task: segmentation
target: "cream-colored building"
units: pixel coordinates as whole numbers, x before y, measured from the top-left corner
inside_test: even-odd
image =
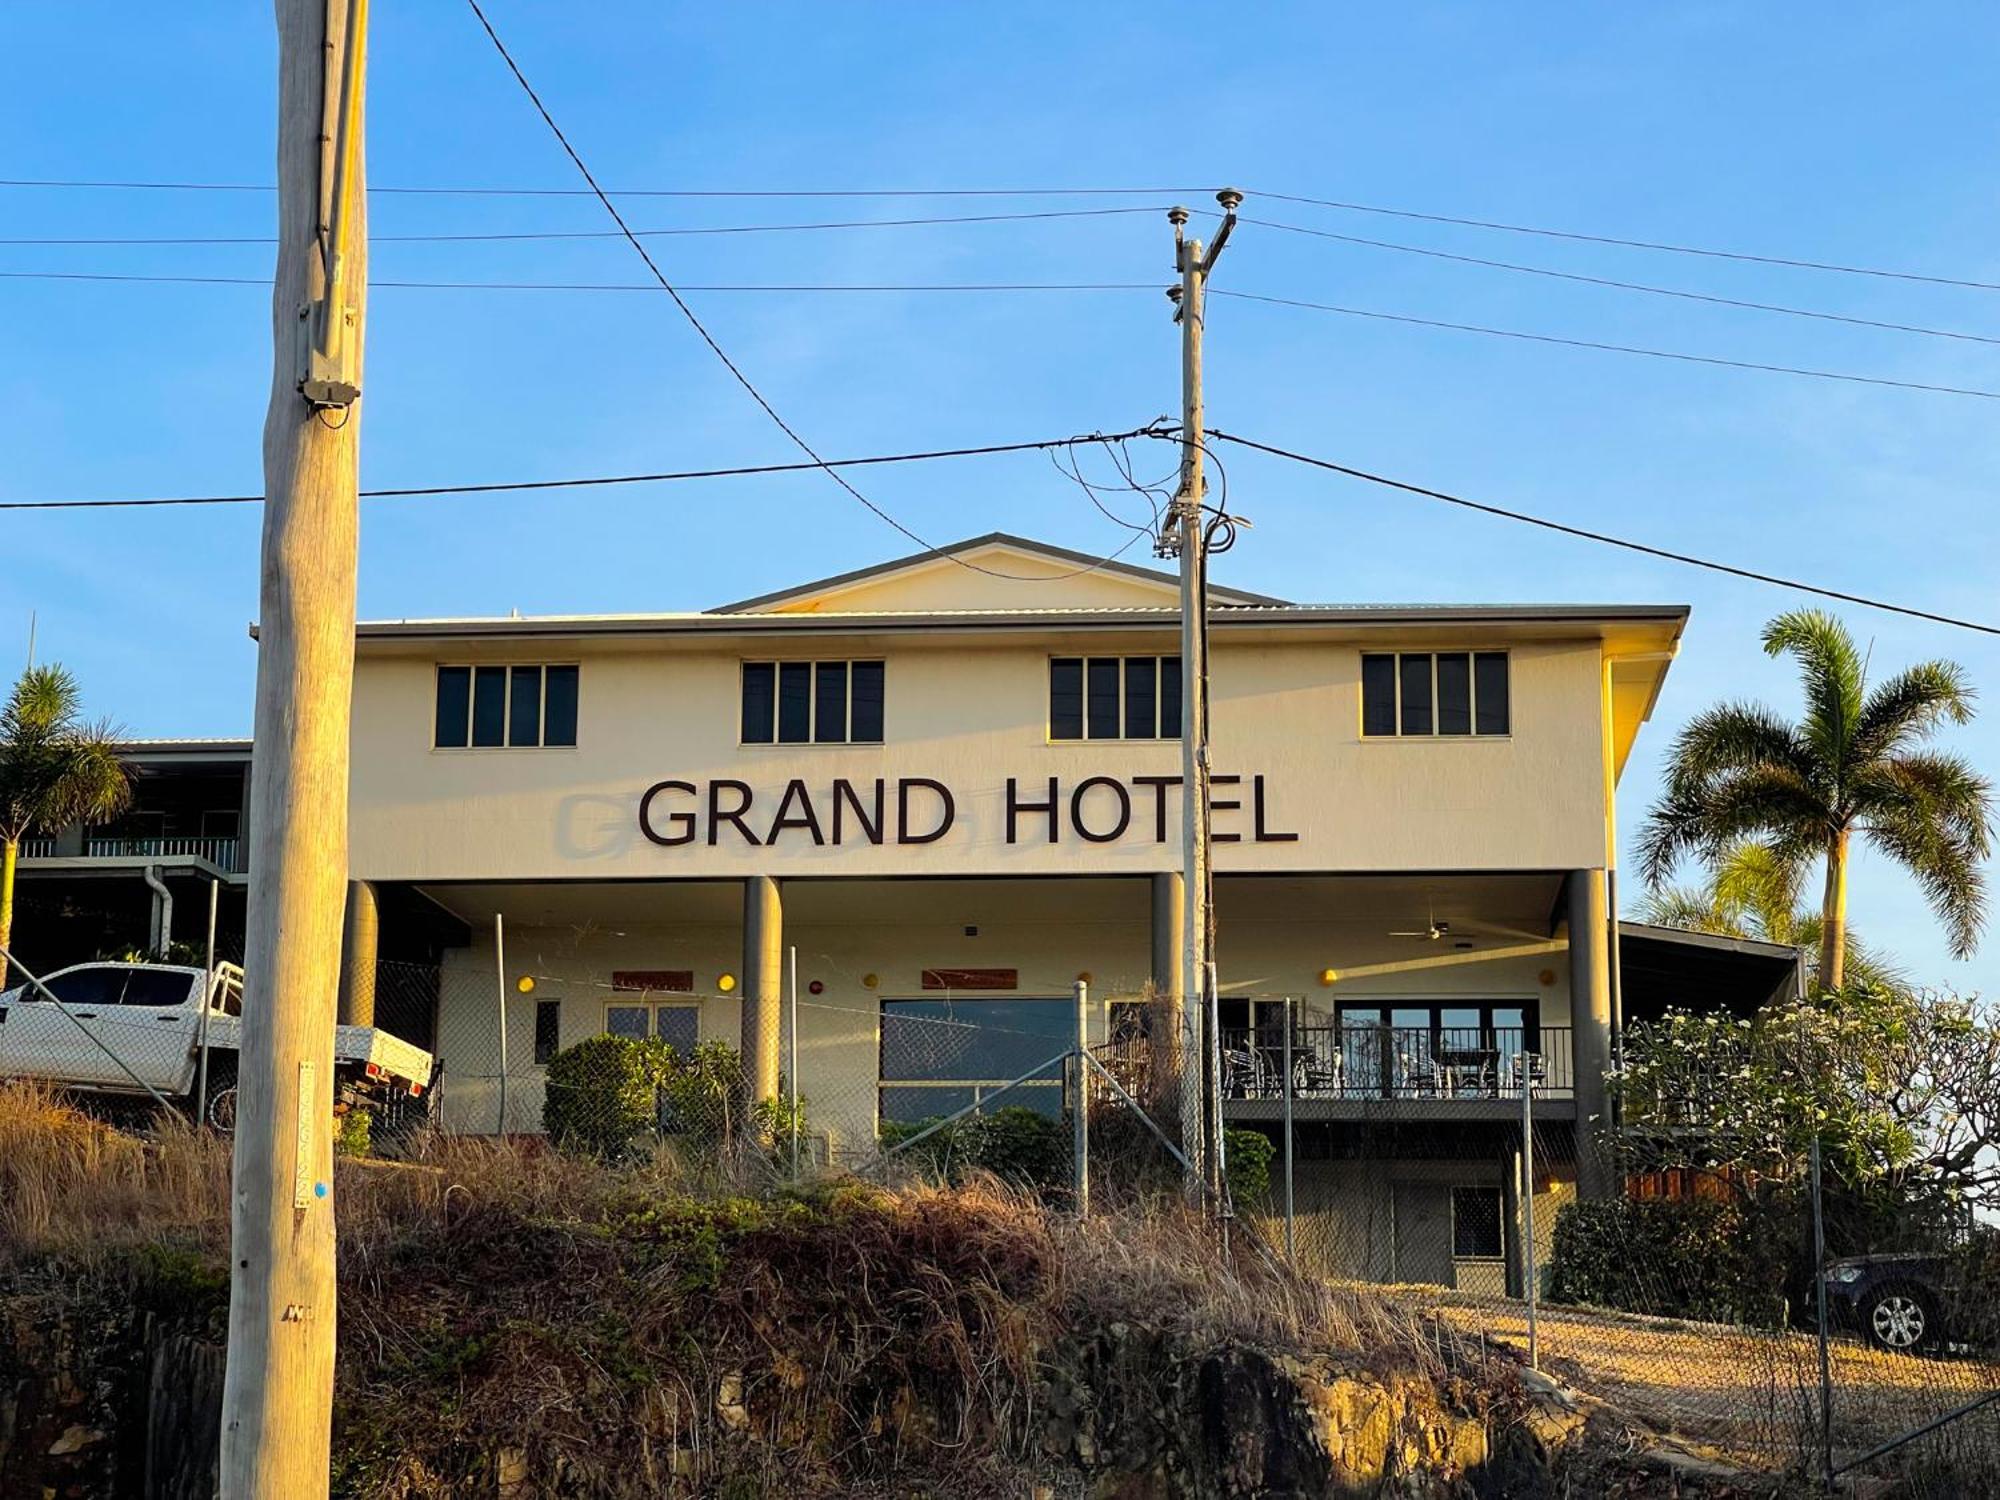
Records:
[[[541,1065],[553,1050],[607,1029],[745,1044],[752,1077],[769,1080],[795,1047],[816,1149],[837,1155],[872,1147],[882,1120],[941,1114],[1006,1081],[1041,1041],[1060,1038],[1076,980],[1088,975],[1092,1039],[1109,1041],[1128,1001],[1179,985],[1178,597],[1169,576],[998,535],[712,610],[651,615],[373,621],[360,626],[354,689],[349,1011],[371,1006],[373,960],[431,918],[441,951],[431,1037],[445,1067],[440,1109],[467,1129],[517,1129],[539,1128]],[[1297,1172],[1302,1213],[1322,1195],[1378,1194],[1395,1229],[1363,1236],[1348,1268],[1401,1279],[1498,1278],[1500,1257],[1419,1251],[1409,1223],[1442,1213],[1484,1220],[1480,1193],[1503,1193],[1506,1153],[1479,1140],[1480,1123],[1517,1120],[1519,1070],[1533,1069],[1537,1110],[1553,1121],[1599,1118],[1620,993],[1605,883],[1615,850],[1611,796],[1670,665],[1688,612],[1679,606],[1332,606],[1295,604],[1214,587],[1211,624],[1219,1007],[1230,1115],[1251,1124],[1275,1118],[1267,1061],[1288,996],[1295,1018],[1296,1117],[1325,1149]],[[1400,1163],[1369,1148],[1386,1110],[1463,1133],[1460,1152]],[[1007,1101],[1059,1109],[1061,1094],[1022,1087]],[[789,1032],[787,978],[796,955],[798,1021]],[[950,1046],[902,1041],[949,1024]],[[1451,1248],[1489,1250],[1474,1222]]]

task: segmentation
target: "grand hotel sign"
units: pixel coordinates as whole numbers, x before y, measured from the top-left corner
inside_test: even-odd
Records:
[[[922,845],[940,842],[962,822],[960,798],[946,782],[926,777],[862,780],[836,778],[818,789],[797,778],[776,789],[759,789],[740,779],[662,780],[645,790],[638,803],[638,830],[653,843],[667,847],[733,844],[754,846]],[[1066,784],[1059,778],[1008,778],[996,813],[1005,844],[1059,843],[1072,839],[1091,845],[1143,840],[1164,844],[1169,838],[1169,793],[1180,789],[1182,777],[1161,775],[1095,776]],[[1299,835],[1275,828],[1263,774],[1210,776],[1211,837],[1216,842],[1294,843]]]

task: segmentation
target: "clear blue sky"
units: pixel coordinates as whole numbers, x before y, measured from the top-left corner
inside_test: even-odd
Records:
[[[1992,77],[2000,20],[1989,7],[1404,7],[539,5],[490,0],[496,25],[606,183],[637,188],[1241,185],[1251,215],[1571,271],[2000,337],[2000,293],[1583,245],[1271,202],[1260,190],[1994,281]],[[1725,370],[1218,300],[1209,323],[1211,421],[1416,482],[1973,618],[1996,619],[1995,401]],[[371,301],[364,479],[381,486],[780,461],[794,456],[658,295],[382,290]],[[823,452],[848,455],[1131,426],[1176,406],[1176,338],[1157,292],[694,296],[717,335]],[[364,513],[361,608],[370,615],[696,607],[904,552],[907,544],[817,475],[629,491],[375,502]],[[268,372],[268,297],[255,287],[0,281],[0,499],[255,491]],[[1722,694],[1797,705],[1789,673],[1760,657],[1757,627],[1799,599],[1240,455],[1228,458],[1233,502],[1258,524],[1220,569],[1229,582],[1304,600],[1669,600],[1695,606],[1683,657],[1622,790],[1625,828],[1638,824],[1674,726]],[[93,707],[141,734],[243,733],[249,725],[258,514],[253,508],[0,516],[0,643],[39,613],[41,651],[80,672]],[[266,182],[272,172],[274,45],[268,5],[191,3],[165,9],[76,0],[11,10],[0,26],[0,176]],[[2000,390],[2000,350],[1584,286],[1245,227],[1217,286],[1557,335]],[[575,185],[569,168],[461,4],[376,6],[369,155],[376,185]],[[1035,223],[653,241],[670,275],[700,281],[1166,281],[1170,231],[1153,213]],[[869,472],[867,492],[934,540],[1006,528],[1101,552],[1123,538],[1040,458],[1022,457]],[[271,203],[260,194],[0,191],[0,236],[266,235]],[[629,247],[586,242],[375,246],[378,279],[637,280]],[[1977,988],[2000,973],[2000,935],[1969,965],[1952,965],[1913,885],[1865,858],[1854,890],[1857,927],[1931,980]],[[376,234],[605,228],[585,200],[377,197]],[[0,247],[0,268],[263,276],[267,247]],[[979,211],[925,201],[650,201],[630,208],[641,228]],[[1993,638],[1848,609],[1879,666],[1945,653],[2000,688]],[[2000,773],[2000,706],[1949,741]]]

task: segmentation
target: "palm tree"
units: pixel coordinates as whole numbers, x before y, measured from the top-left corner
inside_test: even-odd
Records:
[[[1822,913],[1800,903],[1806,867],[1779,859],[1769,845],[1752,840],[1729,847],[1708,867],[1703,885],[1659,885],[1646,892],[1636,912],[1637,919],[1652,925],[1769,942],[1799,949],[1805,953],[1809,976],[1817,988],[1823,932]],[[1845,981],[1891,991],[1907,989],[1909,976],[1895,960],[1865,945],[1850,928],[1845,937]]]
[[[75,678],[59,665],[29,668],[13,687],[0,714],[0,949],[11,951],[16,871],[21,840],[33,831],[53,832],[78,821],[103,821],[121,812],[130,800],[130,784],[114,749],[115,731],[107,724],[86,722],[81,715],[81,694]],[[8,967],[0,962],[0,978]]]
[[[1664,884],[1683,855],[1697,854],[1714,863],[1742,839],[1760,839],[1780,864],[1803,869],[1816,859],[1824,861],[1818,982],[1835,989],[1845,981],[1848,868],[1851,837],[1856,834],[1916,876],[1946,932],[1954,958],[1972,952],[1985,916],[1984,862],[1990,850],[1990,784],[1961,757],[1926,747],[1940,725],[1971,720],[1973,691],[1961,666],[1943,659],[1918,663],[1870,687],[1864,660],[1843,624],[1824,611],[1799,609],[1769,622],[1761,640],[1768,656],[1792,655],[1799,663],[1807,713],[1796,725],[1756,703],[1725,703],[1698,716],[1683,729],[1673,746],[1665,793],[1648,818],[1639,845],[1643,876],[1655,888]]]

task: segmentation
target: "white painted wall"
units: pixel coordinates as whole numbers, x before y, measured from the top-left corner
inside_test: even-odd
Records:
[[[1085,843],[1067,826],[1051,845],[1040,817],[1024,818],[1020,842],[1005,841],[1005,782],[1018,777],[1023,800],[1041,797],[1055,775],[1065,796],[1089,776],[1178,775],[1178,746],[1154,742],[1048,743],[1045,733],[1050,653],[1174,650],[1173,637],[1159,632],[1122,639],[834,638],[813,642],[818,656],[882,656],[886,661],[886,744],[871,746],[739,746],[739,661],[779,653],[708,642],[489,643],[418,653],[407,643],[364,642],[355,679],[350,867],[356,878],[419,881],[788,876],[1142,873],[1178,865],[1178,791],[1167,791],[1166,841],[1157,840],[1151,790],[1138,790],[1130,829],[1114,843]],[[1599,646],[1595,639],[1514,644],[1511,737],[1363,740],[1359,733],[1359,645],[1327,640],[1248,641],[1217,637],[1213,717],[1216,772],[1241,775],[1240,810],[1217,810],[1218,861],[1224,871],[1560,870],[1605,862]],[[752,825],[766,827],[789,780],[802,779],[827,826],[834,777],[871,786],[875,778],[934,777],[954,790],[958,822],[938,843],[869,845],[852,832],[844,847],[817,847],[803,830],[787,830],[775,846],[749,847],[731,829],[680,847],[661,847],[641,836],[636,813],[644,789],[662,780],[742,779],[755,789]],[[437,660],[581,660],[579,742],[572,750],[436,750],[430,745]],[[1267,829],[1299,834],[1295,842],[1252,842],[1252,776],[1264,776]],[[1097,788],[1082,809],[1098,828],[1115,817],[1114,793]],[[1410,642],[1434,650],[1465,642]]]

